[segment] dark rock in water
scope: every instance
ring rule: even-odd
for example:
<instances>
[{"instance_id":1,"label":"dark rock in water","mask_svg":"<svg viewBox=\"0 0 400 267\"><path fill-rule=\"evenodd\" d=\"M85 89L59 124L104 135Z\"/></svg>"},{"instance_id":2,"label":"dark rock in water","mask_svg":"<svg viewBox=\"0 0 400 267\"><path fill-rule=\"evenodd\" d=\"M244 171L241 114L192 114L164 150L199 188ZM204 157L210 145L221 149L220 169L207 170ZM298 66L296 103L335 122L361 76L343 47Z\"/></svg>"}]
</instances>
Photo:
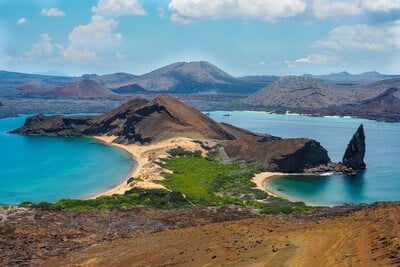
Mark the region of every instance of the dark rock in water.
<instances>
[{"instance_id":1,"label":"dark rock in water","mask_svg":"<svg viewBox=\"0 0 400 267\"><path fill-rule=\"evenodd\" d=\"M352 168L354 171L359 170L363 170L367 167L364 161L365 151L365 135L364 131L363 124L361 124L354 135L353 136L349 144L348 145L342 160L342 163L344 166Z\"/></svg>"}]
</instances>

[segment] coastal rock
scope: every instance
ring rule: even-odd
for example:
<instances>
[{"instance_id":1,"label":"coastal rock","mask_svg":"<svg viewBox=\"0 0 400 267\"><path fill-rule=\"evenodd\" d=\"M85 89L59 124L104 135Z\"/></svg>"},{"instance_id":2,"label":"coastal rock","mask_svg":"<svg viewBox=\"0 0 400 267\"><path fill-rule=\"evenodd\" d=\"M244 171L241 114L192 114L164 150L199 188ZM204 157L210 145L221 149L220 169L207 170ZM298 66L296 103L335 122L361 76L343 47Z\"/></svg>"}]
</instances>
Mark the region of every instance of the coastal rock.
<instances>
[{"instance_id":1,"label":"coastal rock","mask_svg":"<svg viewBox=\"0 0 400 267\"><path fill-rule=\"evenodd\" d=\"M269 171L278 171L291 173L296 172L302 172L306 169L330 162L327 152L319 143L311 139L301 138L285 139L265 134L258 134L224 123L218 123L202 113L166 95L161 95L153 100L137 99L129 101L111 111L99 116L91 116L71 117L38 115L27 119L24 126L14 131L15 133L31 135L66 136L84 136L107 135L117 136L114 142L122 144L139 143L144 144L151 143L178 137L185 137L200 140L213 140L221 145L229 158L251 162Z\"/></svg>"},{"instance_id":2,"label":"coastal rock","mask_svg":"<svg viewBox=\"0 0 400 267\"><path fill-rule=\"evenodd\" d=\"M240 139L226 143L224 147L227 154L230 158L243 159L249 161L254 161L266 171L292 173L302 173L307 169L330 163L331 161L325 148L322 147L317 141L305 138L293 138L289 139L273 140L265 142L260 142Z\"/></svg>"},{"instance_id":3,"label":"coastal rock","mask_svg":"<svg viewBox=\"0 0 400 267\"><path fill-rule=\"evenodd\" d=\"M351 140L348 145L342 160L342 164L347 167L349 167L356 171L359 170L363 170L367 167L364 161L365 151L365 135L364 131L363 124L361 124L353 136Z\"/></svg>"},{"instance_id":4,"label":"coastal rock","mask_svg":"<svg viewBox=\"0 0 400 267\"><path fill-rule=\"evenodd\" d=\"M27 118L24 125L21 127L11 132L14 133L28 135L34 135L57 136L62 136L66 137L81 136L83 135L82 131L87 128L90 124L90 117L65 117L60 115L52 116L47 116L40 114L35 116Z\"/></svg>"}]
</instances>

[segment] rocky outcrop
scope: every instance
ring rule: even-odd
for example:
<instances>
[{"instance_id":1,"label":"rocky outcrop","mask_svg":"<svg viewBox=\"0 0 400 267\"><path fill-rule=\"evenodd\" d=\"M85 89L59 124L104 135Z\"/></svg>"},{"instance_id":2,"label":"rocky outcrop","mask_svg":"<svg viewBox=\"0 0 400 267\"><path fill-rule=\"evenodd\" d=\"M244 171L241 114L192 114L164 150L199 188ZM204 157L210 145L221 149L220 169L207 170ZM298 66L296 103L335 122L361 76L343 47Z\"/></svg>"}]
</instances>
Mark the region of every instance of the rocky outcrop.
<instances>
[{"instance_id":1,"label":"rocky outcrop","mask_svg":"<svg viewBox=\"0 0 400 267\"><path fill-rule=\"evenodd\" d=\"M331 162L326 149L322 147L319 143L314 140L303 138L292 138L288 139L272 140L264 142L259 142L252 140L247 140L241 139L229 142L227 142L224 146L226 152L229 157L233 158L246 160L250 162L254 161L266 171L292 173L302 173L307 169L330 163Z\"/></svg>"},{"instance_id":2,"label":"rocky outcrop","mask_svg":"<svg viewBox=\"0 0 400 267\"><path fill-rule=\"evenodd\" d=\"M365 135L364 131L363 124L361 124L353 136L351 140L348 145L342 160L342 164L347 167L351 168L355 171L359 170L363 170L367 167L364 161L365 151Z\"/></svg>"},{"instance_id":3,"label":"rocky outcrop","mask_svg":"<svg viewBox=\"0 0 400 267\"><path fill-rule=\"evenodd\" d=\"M15 133L31 135L66 136L79 136L112 135L117 137L114 142L125 144L138 142L143 144L150 143L177 137L186 137L194 139L212 139L225 149L227 155L231 158L249 161L269 171L279 171L291 173L296 172L302 172L306 169L330 162L327 152L319 143L313 140L303 138L291 139L283 139L274 136L254 133L228 124L215 122L207 116L191 107L185 105L170 96L162 95L151 101L140 99L131 100L111 111L99 116L73 117L38 115L27 119L24 126L14 131Z\"/></svg>"}]
</instances>

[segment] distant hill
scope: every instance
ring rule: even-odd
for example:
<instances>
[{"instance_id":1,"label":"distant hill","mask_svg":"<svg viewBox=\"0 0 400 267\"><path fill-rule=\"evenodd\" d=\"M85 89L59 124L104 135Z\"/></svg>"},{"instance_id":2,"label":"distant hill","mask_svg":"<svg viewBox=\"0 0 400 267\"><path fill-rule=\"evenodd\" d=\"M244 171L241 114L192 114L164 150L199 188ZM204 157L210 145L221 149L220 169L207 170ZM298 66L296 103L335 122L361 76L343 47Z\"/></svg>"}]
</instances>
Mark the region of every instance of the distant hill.
<instances>
[{"instance_id":1,"label":"distant hill","mask_svg":"<svg viewBox=\"0 0 400 267\"><path fill-rule=\"evenodd\" d=\"M201 93L208 94L251 94L277 81L280 77L271 75L246 76L237 78L232 76L215 66L205 61L197 62L179 62L168 65L142 75L135 75L127 73L117 73L104 75L90 74L85 74L80 77L68 77L44 75L19 73L4 71L0 71L0 97L4 96L9 97L21 96L28 97L52 97L55 95L46 93L57 87L62 87L67 83L76 82L84 80L93 80L97 82L105 88L112 89L118 94L129 94L129 90L135 94L140 87L147 91L159 93L168 93L172 94L176 93L193 94ZM367 72L355 75L344 71L325 75L316 75L307 74L302 77L318 79L321 82L343 86L352 87L369 84L375 82L396 78L400 78L400 75L389 75L381 74L375 71ZM140 86L138 87L126 87L124 86ZM326 101L321 98L320 101Z\"/></svg>"},{"instance_id":2,"label":"distant hill","mask_svg":"<svg viewBox=\"0 0 400 267\"><path fill-rule=\"evenodd\" d=\"M332 106L328 108L321 109L316 111L317 114L322 115L344 115L371 119L385 121L394 121L392 122L400 121L400 98L395 95L399 95L399 89L395 87L391 87L383 92L379 95L371 99L366 100L356 103L338 106Z\"/></svg>"},{"instance_id":3,"label":"distant hill","mask_svg":"<svg viewBox=\"0 0 400 267\"><path fill-rule=\"evenodd\" d=\"M374 71L366 72L358 74L351 74L345 71L337 73L333 73L326 75L311 75L311 77L323 80L324 81L337 84L339 85L352 86L364 85L383 80L391 79L396 78L400 78L400 75L390 75L382 74L378 72Z\"/></svg>"},{"instance_id":4,"label":"distant hill","mask_svg":"<svg viewBox=\"0 0 400 267\"><path fill-rule=\"evenodd\" d=\"M28 94L43 94L48 92L52 90L54 86L55 85L49 84L41 80L32 80L18 87L19 90L24 92Z\"/></svg>"},{"instance_id":5,"label":"distant hill","mask_svg":"<svg viewBox=\"0 0 400 267\"><path fill-rule=\"evenodd\" d=\"M281 78L277 81L266 87L256 93L251 95L246 99L246 103L256 106L262 106L306 113L318 115L346 115L366 118L388 120L400 120L399 106L400 98L400 78L384 80L361 86L340 86L309 77L301 76L290 76Z\"/></svg>"},{"instance_id":6,"label":"distant hill","mask_svg":"<svg viewBox=\"0 0 400 267\"><path fill-rule=\"evenodd\" d=\"M318 79L302 76L290 76L281 78L275 82L247 98L247 103L254 105L258 105L274 107L285 107L305 109L325 107L336 104L350 103L355 97L352 89L347 87L340 87L336 85L328 83Z\"/></svg>"},{"instance_id":7,"label":"distant hill","mask_svg":"<svg viewBox=\"0 0 400 267\"><path fill-rule=\"evenodd\" d=\"M122 86L116 89L112 89L112 91L118 94L145 94L150 92L146 90L142 87L136 84L132 84L130 85Z\"/></svg>"},{"instance_id":8,"label":"distant hill","mask_svg":"<svg viewBox=\"0 0 400 267\"><path fill-rule=\"evenodd\" d=\"M113 73L115 74L110 74L98 76L90 78L92 80L94 80L98 82L102 85L108 88L113 89L120 87L127 84L134 80L137 76L132 74L124 73Z\"/></svg>"},{"instance_id":9,"label":"distant hill","mask_svg":"<svg viewBox=\"0 0 400 267\"><path fill-rule=\"evenodd\" d=\"M248 82L235 78L213 65L204 61L198 62L182 62L174 63L164 67L155 70L149 73L136 77L131 80L127 81L124 85L136 84L142 87L146 90L156 92L183 93L212 92L246 93L254 92L261 88L259 84L252 82Z\"/></svg>"},{"instance_id":10,"label":"distant hill","mask_svg":"<svg viewBox=\"0 0 400 267\"><path fill-rule=\"evenodd\" d=\"M113 92L95 81L86 79L76 82L68 83L61 87L57 87L48 93L56 97L79 98L84 99L103 98L107 98L113 96Z\"/></svg>"},{"instance_id":11,"label":"distant hill","mask_svg":"<svg viewBox=\"0 0 400 267\"><path fill-rule=\"evenodd\" d=\"M77 80L73 77L64 77L44 75L22 73L5 71L0 71L0 96L9 97L23 96L28 95L34 93L41 93L49 90L55 87L65 85L63 84Z\"/></svg>"}]
</instances>

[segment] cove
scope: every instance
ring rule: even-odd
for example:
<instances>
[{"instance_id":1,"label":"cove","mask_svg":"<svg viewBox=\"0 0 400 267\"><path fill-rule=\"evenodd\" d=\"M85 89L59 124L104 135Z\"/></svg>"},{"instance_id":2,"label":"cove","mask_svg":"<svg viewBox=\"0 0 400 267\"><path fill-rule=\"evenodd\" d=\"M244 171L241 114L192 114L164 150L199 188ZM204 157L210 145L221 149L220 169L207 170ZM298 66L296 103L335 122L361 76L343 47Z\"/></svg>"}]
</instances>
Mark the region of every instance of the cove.
<instances>
[{"instance_id":1,"label":"cove","mask_svg":"<svg viewBox=\"0 0 400 267\"><path fill-rule=\"evenodd\" d=\"M18 204L25 201L38 203L43 201L54 202L64 198L86 198L110 189L123 182L135 166L129 154L117 148L106 145L89 138L40 137L15 135L8 132L21 126L29 115L0 119L0 205Z\"/></svg>"},{"instance_id":2,"label":"cove","mask_svg":"<svg viewBox=\"0 0 400 267\"><path fill-rule=\"evenodd\" d=\"M363 203L372 203L378 201L400 201L400 123L387 123L355 118L331 117L316 117L296 115L271 114L264 112L240 111L229 112L225 111L210 112L210 117L217 121L224 122L253 131L287 138L302 137L312 138L320 142L327 150L332 161L337 162L341 160L347 145L359 125L363 123L366 136L366 152L365 161L368 169L355 177L348 177L344 175L335 175L318 177L312 176L290 176L268 179L265 185L274 193L288 199L296 201L302 201L310 204L330 206L339 205L346 203L356 204Z\"/></svg>"}]
</instances>

